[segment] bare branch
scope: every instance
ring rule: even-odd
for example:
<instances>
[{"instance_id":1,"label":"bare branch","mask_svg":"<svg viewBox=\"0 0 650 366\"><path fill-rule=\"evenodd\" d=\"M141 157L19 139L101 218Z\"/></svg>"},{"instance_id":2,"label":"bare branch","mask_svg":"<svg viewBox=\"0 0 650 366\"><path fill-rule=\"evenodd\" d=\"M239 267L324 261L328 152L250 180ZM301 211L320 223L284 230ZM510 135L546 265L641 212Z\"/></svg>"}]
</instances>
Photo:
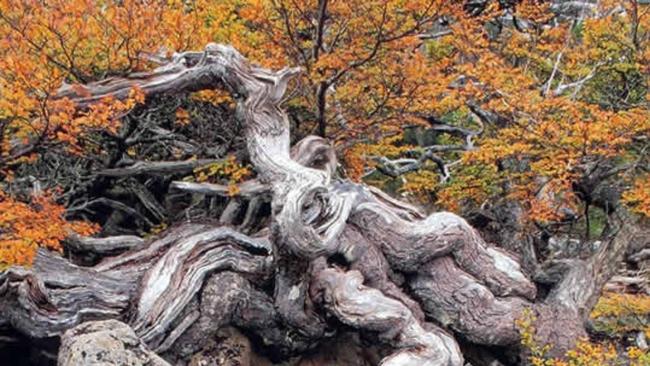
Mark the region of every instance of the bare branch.
<instances>
[{"instance_id":1,"label":"bare branch","mask_svg":"<svg viewBox=\"0 0 650 366\"><path fill-rule=\"evenodd\" d=\"M165 161L159 162L139 161L130 166L118 168L106 169L96 173L102 176L121 177L140 175L160 175L183 174L191 173L195 169L204 166L225 161L222 159L193 159L195 160L177 161Z\"/></svg>"},{"instance_id":2,"label":"bare branch","mask_svg":"<svg viewBox=\"0 0 650 366\"><path fill-rule=\"evenodd\" d=\"M191 193L220 196L229 196L232 190L229 186L209 183L200 183L177 181L171 182L171 188ZM251 180L234 186L236 186L237 195L249 198L262 194L270 193L270 187L261 183L256 180Z\"/></svg>"},{"instance_id":3,"label":"bare branch","mask_svg":"<svg viewBox=\"0 0 650 366\"><path fill-rule=\"evenodd\" d=\"M119 236L114 236L102 238L85 237L74 234L68 237L65 242L66 247L83 252L90 252L100 254L105 254L133 248L144 243L144 241L141 237L127 235Z\"/></svg>"}]
</instances>

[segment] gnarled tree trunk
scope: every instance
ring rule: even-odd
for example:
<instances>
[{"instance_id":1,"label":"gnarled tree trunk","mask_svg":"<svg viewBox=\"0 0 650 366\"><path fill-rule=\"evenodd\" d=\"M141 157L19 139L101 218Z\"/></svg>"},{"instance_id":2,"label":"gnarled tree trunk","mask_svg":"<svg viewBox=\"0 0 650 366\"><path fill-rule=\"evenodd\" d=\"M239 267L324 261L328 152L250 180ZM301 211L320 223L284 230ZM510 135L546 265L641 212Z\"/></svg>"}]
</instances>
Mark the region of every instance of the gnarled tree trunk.
<instances>
[{"instance_id":1,"label":"gnarled tree trunk","mask_svg":"<svg viewBox=\"0 0 650 366\"><path fill-rule=\"evenodd\" d=\"M270 227L248 235L228 225L200 223L182 224L147 242L75 241L75 245L100 253L110 244L110 248L131 247L126 253L106 258L94 267L80 267L53 253L40 251L32 268L11 268L0 276L0 318L31 338L53 337L87 320L118 319L127 322L150 349L172 360L187 359L221 328L232 325L242 330L278 360L308 351L343 329L356 329L368 340L382 344L383 365L463 365L463 357L455 340L457 335L474 344L518 349L520 334L516 323L529 309L535 316L536 339L541 343L554 345L551 354L561 355L586 333L583 324L617 258L623 254L627 233L615 235L591 260L575 262L548 295L540 299L532 282L513 256L486 243L464 219L447 212L424 215L416 208L396 200L374 188L335 178L336 159L333 150L323 138L307 137L290 149L289 124L280 104L291 78L301 70L289 68L275 72L252 65L232 47L210 43L203 51L175 55L168 66L122 79L111 79L76 88L62 88L59 97L71 98L82 109L106 96L125 98L134 86L148 95L185 92L225 87L237 102L237 116L245 128L247 147L259 178L241 185L241 199L271 198ZM196 193L224 195L227 190L220 186L178 182L174 187Z\"/></svg>"}]
</instances>

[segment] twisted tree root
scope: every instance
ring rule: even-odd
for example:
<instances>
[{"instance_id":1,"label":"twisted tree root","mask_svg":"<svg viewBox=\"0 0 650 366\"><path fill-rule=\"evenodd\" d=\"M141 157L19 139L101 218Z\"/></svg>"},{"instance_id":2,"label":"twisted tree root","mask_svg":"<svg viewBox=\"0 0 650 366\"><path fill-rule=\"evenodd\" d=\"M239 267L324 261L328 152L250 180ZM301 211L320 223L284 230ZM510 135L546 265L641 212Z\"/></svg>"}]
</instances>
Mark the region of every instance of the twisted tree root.
<instances>
[{"instance_id":1,"label":"twisted tree root","mask_svg":"<svg viewBox=\"0 0 650 366\"><path fill-rule=\"evenodd\" d=\"M313 296L320 298L322 304L328 312L334 315L341 321L346 324L363 331L377 332L379 339L389 344L396 352L383 359L380 365L387 366L456 366L463 365L463 360L458 346L452 337L440 329L431 326L429 330L424 329L410 310L401 302L385 296L381 291L363 285L363 277L360 272L354 270L345 272L330 267L319 272L313 280Z\"/></svg>"}]
</instances>

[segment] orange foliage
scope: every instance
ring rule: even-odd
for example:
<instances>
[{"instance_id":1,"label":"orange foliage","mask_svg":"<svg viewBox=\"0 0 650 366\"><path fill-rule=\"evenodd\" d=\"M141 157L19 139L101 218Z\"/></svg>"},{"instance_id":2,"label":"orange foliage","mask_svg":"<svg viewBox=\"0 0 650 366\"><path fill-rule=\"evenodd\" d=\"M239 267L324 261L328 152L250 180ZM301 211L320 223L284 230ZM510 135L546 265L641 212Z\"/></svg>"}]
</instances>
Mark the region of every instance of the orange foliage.
<instances>
[{"instance_id":1,"label":"orange foliage","mask_svg":"<svg viewBox=\"0 0 650 366\"><path fill-rule=\"evenodd\" d=\"M645 350L635 347L629 347L624 351L618 351L614 344L591 342L585 339L579 340L574 349L567 351L563 359L547 357L553 345L549 344L540 344L536 338L536 330L535 326L536 318L530 309L526 309L521 318L516 321L521 338L521 344L527 354L527 364L534 366L616 366L620 365L645 366L650 362L650 354ZM599 302L591 316L595 318L605 316L622 316L630 313L640 318L647 317L648 311L648 296L641 296L637 298L633 295L605 294ZM631 302L633 306L625 306L626 302Z\"/></svg>"},{"instance_id":2,"label":"orange foliage","mask_svg":"<svg viewBox=\"0 0 650 366\"><path fill-rule=\"evenodd\" d=\"M114 134L119 126L119 118L137 103L142 103L145 97L136 89L127 101L104 100L82 115L76 114L74 106L68 101L53 98L64 83L83 94L83 87L78 85L113 74L122 74L151 68L146 56L201 48L210 41L222 39L241 30L230 17L238 1L223 1L218 4L208 1L196 1L191 4L184 1L145 2L136 0L129 0L104 4L90 1L64 1L0 0L0 100L0 170L7 174L7 166L22 162L24 158L50 143L66 143L72 151L80 152L92 142L84 140L86 133L100 129Z\"/></svg>"},{"instance_id":3,"label":"orange foliage","mask_svg":"<svg viewBox=\"0 0 650 366\"><path fill-rule=\"evenodd\" d=\"M251 171L249 168L238 163L234 155L230 155L225 160L195 169L194 173L197 181L200 182L218 182L224 179L228 185L228 194L231 196L236 196L239 192L239 187L236 185L251 175Z\"/></svg>"},{"instance_id":4,"label":"orange foliage","mask_svg":"<svg viewBox=\"0 0 650 366\"><path fill-rule=\"evenodd\" d=\"M445 79L437 79L439 68L429 68L425 55L417 51L422 44L419 35L431 28L438 16L458 7L441 0L422 0L322 1L308 0L275 2L261 0L249 1L240 14L260 36L264 43L272 46L267 48L266 63L272 65L287 63L301 66L306 70L301 82L303 93L290 102L292 106L302 106L311 111L309 122L323 124L327 127L327 136L345 144L362 137L368 137L376 141L391 131L399 131L406 117L423 105L432 106L427 89L443 87ZM319 5L327 3L325 18L320 16Z\"/></svg>"},{"instance_id":5,"label":"orange foliage","mask_svg":"<svg viewBox=\"0 0 650 366\"><path fill-rule=\"evenodd\" d=\"M635 182L633 188L623 194L623 200L631 206L633 211L644 215L650 218L650 176L646 174L646 176L638 178Z\"/></svg>"},{"instance_id":6,"label":"orange foliage","mask_svg":"<svg viewBox=\"0 0 650 366\"><path fill-rule=\"evenodd\" d=\"M63 146L69 153L82 154L98 150L92 134L99 131L113 135L117 134L122 116L144 100L144 94L135 88L126 100L120 101L108 98L94 105L88 111L78 112L69 100L55 98L61 86L72 88L81 95L88 92L80 84L110 76L148 69L153 66L147 60L149 55L168 56L169 52L201 48L210 41L226 40L231 35L244 34L231 15L240 1L221 1L217 4L211 1L149 1L129 0L119 2L0 0L0 179L11 179L18 164L34 160L38 154L52 146ZM0 201L0 266L30 263L38 246L61 251L60 242L72 230L86 235L96 230L95 226L87 223L67 222L64 218L64 207L56 205L49 195L33 197L30 203L23 203L1 192Z\"/></svg>"},{"instance_id":7,"label":"orange foliage","mask_svg":"<svg viewBox=\"0 0 650 366\"><path fill-rule=\"evenodd\" d=\"M175 113L176 123L182 126L184 126L190 123L190 116L188 111L184 109L179 107L176 111Z\"/></svg>"},{"instance_id":8,"label":"orange foliage","mask_svg":"<svg viewBox=\"0 0 650 366\"><path fill-rule=\"evenodd\" d=\"M335 140L345 155L349 176L358 180L373 162L373 154L366 152L368 146L384 147L404 145L400 139L390 140L386 136L402 135L405 126L422 124L421 115L454 116L450 123L462 127L473 113L467 107L469 103L502 116L510 122L505 126L489 126L476 150L462 156L462 164L455 165L451 180L445 184L431 184L431 168L404 177L407 192L434 192L439 205L458 210L460 201L481 203L503 193L499 185L513 183L506 193L510 199L526 200L530 220L547 221L557 219L559 208L578 204L571 192L571 183L584 172L585 166L601 159L630 159L629 146L634 139L650 133L650 121L645 103L617 109L591 100L600 86L594 83L565 87L586 78L588 82L597 73L643 71L649 60L642 42L647 42L648 12L642 9L635 18L608 11L620 3L600 2L599 13L608 15L585 20L578 29L571 29L569 21L554 27L530 26L522 29L504 28L498 36L492 36L486 24L504 11L493 1L479 15L469 16L462 2L436 1L379 1L359 2L327 1L327 16L322 23L319 17L321 1L312 0L272 2L258 0L246 2L239 13L257 35L255 41L273 45L265 50L265 62L272 67L286 63L303 66L306 72L300 83L304 92L289 102L290 107L302 107L312 112L306 116L311 133L323 120L327 128L326 136ZM513 12L520 18L542 23L554 17L547 3L529 0L518 3ZM437 21L442 16L449 20L448 31L427 41L426 33L435 33ZM492 167L510 160L519 162L525 169L514 167L494 172ZM640 23L637 48L630 43L630 28ZM541 177L548 192L544 197L537 196ZM632 15L632 0L623 4ZM328 89L319 101L319 89ZM325 29L319 42L318 27ZM455 160L461 156L452 152L449 157ZM448 143L459 143L452 138Z\"/></svg>"},{"instance_id":9,"label":"orange foliage","mask_svg":"<svg viewBox=\"0 0 650 366\"><path fill-rule=\"evenodd\" d=\"M569 28L569 24L543 28L531 27L523 32L506 28L498 38L490 40L480 17L460 19L454 26L454 36L447 40L457 52L453 67L469 81L458 89L458 94L467 100L482 101L480 108L497 113L508 120L508 124L487 130L480 142L480 148L462 155L462 167L456 169L455 178L437 194L441 205L453 208L458 200L474 199L479 205L491 191L502 195L499 186L508 185L507 197L528 204L530 220L545 221L557 219L557 210L563 206L574 207L578 202L570 186L592 166L600 161L616 159L624 162L639 158L631 147L635 140L650 133L650 115L647 108L647 95L638 95L639 104L612 108L603 101L593 102L607 81L591 81L610 73L639 72L648 64L647 54L631 46L629 36L633 18L608 12L607 3L601 3L599 11L607 16L585 20L579 30ZM499 175L475 195L463 188L475 186L476 176L463 173L476 166L499 166ZM515 9L531 19L542 19L550 15L546 8L534 1L525 1ZM628 199L648 208L638 183L634 193L628 194ZM650 23L646 17L640 29L647 34Z\"/></svg>"},{"instance_id":10,"label":"orange foliage","mask_svg":"<svg viewBox=\"0 0 650 366\"><path fill-rule=\"evenodd\" d=\"M89 235L95 233L98 229L98 225L76 221L70 222L65 219L65 208L55 203L51 194L34 195L29 203L20 202L11 198L4 192L0 191L0 268L10 265L28 265L32 262L38 247L44 247L53 250L62 251L61 241L73 232L82 235Z\"/></svg>"}]
</instances>

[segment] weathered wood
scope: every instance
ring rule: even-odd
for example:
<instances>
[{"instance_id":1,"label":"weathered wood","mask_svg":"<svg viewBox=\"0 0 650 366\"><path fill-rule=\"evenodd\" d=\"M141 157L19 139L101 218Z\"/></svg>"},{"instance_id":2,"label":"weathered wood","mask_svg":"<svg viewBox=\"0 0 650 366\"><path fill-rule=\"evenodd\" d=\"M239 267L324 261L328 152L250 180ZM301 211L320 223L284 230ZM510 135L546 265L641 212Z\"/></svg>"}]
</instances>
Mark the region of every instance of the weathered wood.
<instances>
[{"instance_id":1,"label":"weathered wood","mask_svg":"<svg viewBox=\"0 0 650 366\"><path fill-rule=\"evenodd\" d=\"M191 173L194 169L211 164L224 161L221 159L194 159L196 160L178 161L164 161L159 162L139 161L129 166L102 170L98 172L99 175L113 177L123 177L139 175L161 175L184 174Z\"/></svg>"},{"instance_id":2,"label":"weathered wood","mask_svg":"<svg viewBox=\"0 0 650 366\"><path fill-rule=\"evenodd\" d=\"M59 335L63 331L87 320L112 318L124 319L128 311L132 312L130 323L141 337L152 346L163 341L191 299L200 289L207 275L216 271L230 270L267 277L272 263L270 243L264 238L250 238L227 227L216 227L208 225L187 225L171 230L163 238L151 242L144 248L110 258L93 267L83 267L75 266L56 254L40 250L31 269L17 267L9 269L4 276L0 290L3 295L0 301L2 316L16 328L32 337L41 338Z\"/></svg>"},{"instance_id":3,"label":"weathered wood","mask_svg":"<svg viewBox=\"0 0 650 366\"><path fill-rule=\"evenodd\" d=\"M70 249L81 252L90 252L98 254L110 254L122 250L126 250L142 244L145 241L141 238L136 236L126 235L114 236L102 238L85 237L74 234L69 236L66 240L65 246Z\"/></svg>"},{"instance_id":4,"label":"weathered wood","mask_svg":"<svg viewBox=\"0 0 650 366\"><path fill-rule=\"evenodd\" d=\"M381 361L381 365L388 366L431 366L435 365L454 366L463 365L463 360L455 340L443 331L432 326L425 330L423 325L403 303L399 301L386 296L380 291L363 285L364 278L360 272L354 270L346 272L330 268L319 271L314 280L313 296L319 299L323 306L343 322L354 327L377 333L379 338L397 351Z\"/></svg>"},{"instance_id":5,"label":"weathered wood","mask_svg":"<svg viewBox=\"0 0 650 366\"><path fill-rule=\"evenodd\" d=\"M173 181L170 186L171 188L190 193L219 196L229 196L231 191L228 186L224 185L209 183L200 183L177 181ZM250 180L237 185L237 196L249 198L270 193L270 189L256 180Z\"/></svg>"},{"instance_id":6,"label":"weathered wood","mask_svg":"<svg viewBox=\"0 0 650 366\"><path fill-rule=\"evenodd\" d=\"M632 261L633 262L640 262L645 261L650 259L650 248L646 248L628 256L628 260Z\"/></svg>"}]
</instances>

